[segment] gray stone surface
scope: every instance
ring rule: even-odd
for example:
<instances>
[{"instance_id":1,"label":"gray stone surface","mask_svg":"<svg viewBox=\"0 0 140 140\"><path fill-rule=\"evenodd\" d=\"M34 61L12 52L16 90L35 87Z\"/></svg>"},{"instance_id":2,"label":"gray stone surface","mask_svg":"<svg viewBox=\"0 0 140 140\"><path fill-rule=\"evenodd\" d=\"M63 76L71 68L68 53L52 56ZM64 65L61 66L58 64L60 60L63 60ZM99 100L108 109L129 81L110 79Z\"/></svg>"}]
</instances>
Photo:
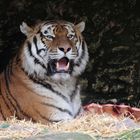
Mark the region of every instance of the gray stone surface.
<instances>
[{"instance_id":1,"label":"gray stone surface","mask_svg":"<svg viewBox=\"0 0 140 140\"><path fill-rule=\"evenodd\" d=\"M41 136L24 139L27 140L93 140L92 137L91 137L88 135L80 133L61 133L57 134L49 134Z\"/></svg>"}]
</instances>

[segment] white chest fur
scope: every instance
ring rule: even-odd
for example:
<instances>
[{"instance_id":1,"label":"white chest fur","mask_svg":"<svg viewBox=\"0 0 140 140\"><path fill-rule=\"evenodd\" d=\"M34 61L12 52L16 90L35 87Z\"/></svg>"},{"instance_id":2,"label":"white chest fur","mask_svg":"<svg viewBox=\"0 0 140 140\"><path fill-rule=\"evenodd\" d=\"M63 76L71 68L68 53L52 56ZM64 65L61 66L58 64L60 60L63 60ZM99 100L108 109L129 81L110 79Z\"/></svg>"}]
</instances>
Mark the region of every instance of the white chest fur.
<instances>
[{"instance_id":1,"label":"white chest fur","mask_svg":"<svg viewBox=\"0 0 140 140\"><path fill-rule=\"evenodd\" d=\"M31 85L35 93L43 97L43 99L42 103L47 106L46 107L46 108L51 107L52 109L51 113L49 117L52 120L65 120L74 118L81 110L80 90L80 86L76 84L76 80L74 79L70 79L70 80L63 82L60 83L56 82L50 82L46 81L46 82L42 84L40 83L35 83ZM44 113L45 115L45 111L44 109Z\"/></svg>"}]
</instances>

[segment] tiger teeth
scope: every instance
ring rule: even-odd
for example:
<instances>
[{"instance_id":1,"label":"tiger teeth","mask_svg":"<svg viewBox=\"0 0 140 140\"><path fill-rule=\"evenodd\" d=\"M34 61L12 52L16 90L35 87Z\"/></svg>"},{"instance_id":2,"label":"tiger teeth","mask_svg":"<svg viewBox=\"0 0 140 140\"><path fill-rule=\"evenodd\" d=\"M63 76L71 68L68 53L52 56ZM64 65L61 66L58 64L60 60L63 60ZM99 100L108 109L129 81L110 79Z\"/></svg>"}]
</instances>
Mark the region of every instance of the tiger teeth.
<instances>
[{"instance_id":1,"label":"tiger teeth","mask_svg":"<svg viewBox=\"0 0 140 140\"><path fill-rule=\"evenodd\" d=\"M59 70L59 63L57 61L56 65L56 69Z\"/></svg>"},{"instance_id":2,"label":"tiger teeth","mask_svg":"<svg viewBox=\"0 0 140 140\"><path fill-rule=\"evenodd\" d=\"M60 67L59 62L56 63L56 68L58 71L63 70L67 71L69 69L70 63L68 62L66 66L61 66Z\"/></svg>"},{"instance_id":3,"label":"tiger teeth","mask_svg":"<svg viewBox=\"0 0 140 140\"><path fill-rule=\"evenodd\" d=\"M70 65L68 61L67 67L66 65L65 71L69 69L69 65Z\"/></svg>"}]
</instances>

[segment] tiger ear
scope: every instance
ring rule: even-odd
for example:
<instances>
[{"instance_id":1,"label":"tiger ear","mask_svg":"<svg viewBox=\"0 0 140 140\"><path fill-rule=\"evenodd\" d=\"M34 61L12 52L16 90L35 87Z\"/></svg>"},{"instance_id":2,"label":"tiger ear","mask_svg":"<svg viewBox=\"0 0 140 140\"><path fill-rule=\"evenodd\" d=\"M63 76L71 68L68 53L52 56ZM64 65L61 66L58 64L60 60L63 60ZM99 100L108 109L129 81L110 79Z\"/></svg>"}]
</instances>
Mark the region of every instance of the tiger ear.
<instances>
[{"instance_id":1,"label":"tiger ear","mask_svg":"<svg viewBox=\"0 0 140 140\"><path fill-rule=\"evenodd\" d=\"M33 32L33 29L30 27L24 22L22 22L22 24L20 26L20 31L27 36Z\"/></svg>"},{"instance_id":2,"label":"tiger ear","mask_svg":"<svg viewBox=\"0 0 140 140\"><path fill-rule=\"evenodd\" d=\"M83 21L79 23L76 25L76 28L81 32L83 32L85 28L85 22Z\"/></svg>"}]
</instances>

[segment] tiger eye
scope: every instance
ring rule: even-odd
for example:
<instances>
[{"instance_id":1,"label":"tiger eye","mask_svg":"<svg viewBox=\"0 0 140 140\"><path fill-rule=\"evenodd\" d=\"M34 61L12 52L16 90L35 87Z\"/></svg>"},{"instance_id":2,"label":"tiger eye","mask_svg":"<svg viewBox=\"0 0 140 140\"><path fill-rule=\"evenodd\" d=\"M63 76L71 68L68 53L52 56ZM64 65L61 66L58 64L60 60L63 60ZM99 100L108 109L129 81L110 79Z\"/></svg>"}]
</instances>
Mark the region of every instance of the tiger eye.
<instances>
[{"instance_id":1,"label":"tiger eye","mask_svg":"<svg viewBox=\"0 0 140 140\"><path fill-rule=\"evenodd\" d=\"M47 34L49 32L46 30L45 29L44 34Z\"/></svg>"},{"instance_id":2,"label":"tiger eye","mask_svg":"<svg viewBox=\"0 0 140 140\"><path fill-rule=\"evenodd\" d=\"M72 34L68 35L69 40L70 39L73 39L75 37L73 36L75 35Z\"/></svg>"}]
</instances>

